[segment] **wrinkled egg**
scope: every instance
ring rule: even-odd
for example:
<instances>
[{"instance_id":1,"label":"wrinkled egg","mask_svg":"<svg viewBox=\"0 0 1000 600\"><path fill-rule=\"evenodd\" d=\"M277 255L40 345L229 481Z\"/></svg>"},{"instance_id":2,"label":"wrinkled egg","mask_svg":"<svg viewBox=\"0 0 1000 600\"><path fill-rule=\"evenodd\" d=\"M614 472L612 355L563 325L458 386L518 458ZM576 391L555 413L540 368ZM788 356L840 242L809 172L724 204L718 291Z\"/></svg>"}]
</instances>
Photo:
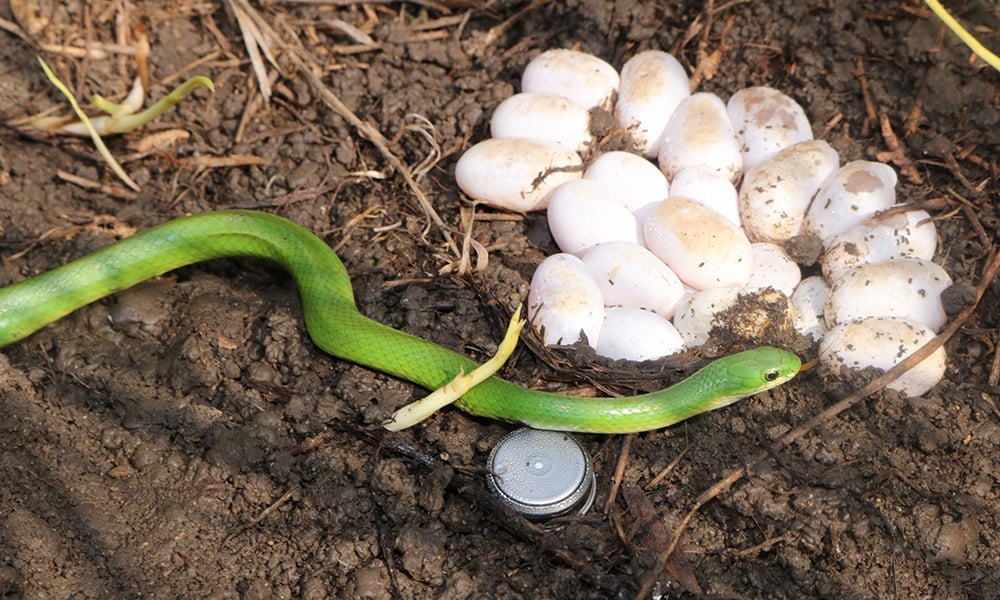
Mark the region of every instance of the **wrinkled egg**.
<instances>
[{"instance_id":1,"label":"wrinkled egg","mask_svg":"<svg viewBox=\"0 0 1000 600\"><path fill-rule=\"evenodd\" d=\"M498 105L491 119L491 134L493 138L532 138L556 143L571 150L583 151L593 142L590 130L590 115L586 109L566 98L561 96L537 93L520 93L506 99Z\"/></svg>"},{"instance_id":2,"label":"wrinkled egg","mask_svg":"<svg viewBox=\"0 0 1000 600\"><path fill-rule=\"evenodd\" d=\"M581 178L583 170L580 154L554 143L524 138L492 138L475 144L460 157L455 166L455 178L460 189L475 200L483 202L496 208L518 212L526 212L544 209L548 206L549 193L562 183Z\"/></svg>"},{"instance_id":3,"label":"wrinkled egg","mask_svg":"<svg viewBox=\"0 0 1000 600\"><path fill-rule=\"evenodd\" d=\"M843 166L827 179L819 189L807 213L804 230L818 236L827 247L833 239L869 215L888 208L895 204L895 186L897 182L897 175L893 168L883 163L868 161L853 161Z\"/></svg>"},{"instance_id":4,"label":"wrinkled egg","mask_svg":"<svg viewBox=\"0 0 1000 600\"><path fill-rule=\"evenodd\" d=\"M598 106L609 107L612 98L619 85L619 74L611 65L597 57L583 52L565 49L553 49L542 53L530 61L523 71L521 84L522 92L534 92L557 95L566 97L587 110Z\"/></svg>"},{"instance_id":5,"label":"wrinkled egg","mask_svg":"<svg viewBox=\"0 0 1000 600\"><path fill-rule=\"evenodd\" d=\"M802 107L790 97L776 89L764 86L745 88L733 94L727 104L728 113L741 145L744 169L748 169L773 156L780 151L797 143L812 140L813 136L810 123Z\"/></svg>"},{"instance_id":6,"label":"wrinkled egg","mask_svg":"<svg viewBox=\"0 0 1000 600\"><path fill-rule=\"evenodd\" d=\"M634 213L642 212L647 206L666 199L670 192L670 187L666 178L660 170L648 160L631 152L614 151L601 154L587 168L582 178L602 183L611 190L612 194Z\"/></svg>"},{"instance_id":7,"label":"wrinkled egg","mask_svg":"<svg viewBox=\"0 0 1000 600\"><path fill-rule=\"evenodd\" d=\"M736 226L741 226L738 202L738 194L735 187L730 180L710 168L702 166L684 168L676 174L671 184L670 190L672 195L690 198L719 213Z\"/></svg>"},{"instance_id":8,"label":"wrinkled egg","mask_svg":"<svg viewBox=\"0 0 1000 600\"><path fill-rule=\"evenodd\" d=\"M939 331L948 320L940 298L941 293L952 284L952 280L942 267L932 262L920 259L899 259L895 260L865 264L845 271L833 282L824 309L824 316L827 327L831 329L838 324L869 317L898 317L922 324L934 331Z\"/></svg>"},{"instance_id":9,"label":"wrinkled egg","mask_svg":"<svg viewBox=\"0 0 1000 600\"><path fill-rule=\"evenodd\" d=\"M674 326L668 321L657 314L636 308L615 308L607 308L604 323L596 350L599 355L613 359L623 359L635 361L655 360L684 350L684 341Z\"/></svg>"},{"instance_id":10,"label":"wrinkled egg","mask_svg":"<svg viewBox=\"0 0 1000 600\"><path fill-rule=\"evenodd\" d=\"M619 125L630 133L639 152L651 158L656 156L662 143L664 131L672 115L682 100L691 95L689 79L682 65L671 55L666 52L651 50L636 54L623 65L615 110Z\"/></svg>"},{"instance_id":11,"label":"wrinkled egg","mask_svg":"<svg viewBox=\"0 0 1000 600\"><path fill-rule=\"evenodd\" d=\"M808 141L791 146L751 168L745 173L739 195L739 208L744 229L751 240L777 242L785 241L800 233L813 197L827 178L838 169L839 161L838 153L824 141Z\"/></svg>"},{"instance_id":12,"label":"wrinkled egg","mask_svg":"<svg viewBox=\"0 0 1000 600\"><path fill-rule=\"evenodd\" d=\"M657 158L660 168L669 179L673 179L680 170L698 165L708 167L733 182L742 172L742 157L740 147L724 104L718 96L708 93L696 93L682 101L672 115L664 131Z\"/></svg>"},{"instance_id":13,"label":"wrinkled egg","mask_svg":"<svg viewBox=\"0 0 1000 600\"><path fill-rule=\"evenodd\" d=\"M603 242L618 241L638 243L637 223L633 214L623 204L613 197L609 189L600 183L585 178L564 183L553 191L547 213L549 227L553 237L560 249L564 252L580 255L592 247Z\"/></svg>"},{"instance_id":14,"label":"wrinkled egg","mask_svg":"<svg viewBox=\"0 0 1000 600\"><path fill-rule=\"evenodd\" d=\"M887 371L936 336L934 332L920 324L899 318L874 318L843 323L831 329L821 342L819 359L822 366L836 375L841 374L843 369L853 369L858 370L873 366ZM944 377L946 362L945 352L943 346L887 386L910 397L920 396L935 386Z\"/></svg>"},{"instance_id":15,"label":"wrinkled egg","mask_svg":"<svg viewBox=\"0 0 1000 600\"><path fill-rule=\"evenodd\" d=\"M605 310L600 289L581 260L571 254L556 254L546 258L537 268L532 278L528 300L528 318L533 327L542 333L543 341L546 345L571 345L585 338L589 345L595 348L604 322Z\"/></svg>"},{"instance_id":16,"label":"wrinkled egg","mask_svg":"<svg viewBox=\"0 0 1000 600\"><path fill-rule=\"evenodd\" d=\"M688 198L672 197L656 206L644 223L644 238L647 247L673 270L683 282L695 289L700 290L716 287L743 287L749 279L753 268L753 255L751 245L741 229L734 225L719 213Z\"/></svg>"},{"instance_id":17,"label":"wrinkled egg","mask_svg":"<svg viewBox=\"0 0 1000 600\"><path fill-rule=\"evenodd\" d=\"M771 243L758 242L752 244L753 262L753 269L746 286L753 288L772 288L790 297L801 281L801 270L782 247Z\"/></svg>"},{"instance_id":18,"label":"wrinkled egg","mask_svg":"<svg viewBox=\"0 0 1000 600\"><path fill-rule=\"evenodd\" d=\"M608 242L594 246L583 255L582 259L601 290L605 305L642 309L654 312L664 318L671 318L684 294L683 285L675 273L648 249L637 244L625 242Z\"/></svg>"},{"instance_id":19,"label":"wrinkled egg","mask_svg":"<svg viewBox=\"0 0 1000 600\"><path fill-rule=\"evenodd\" d=\"M843 233L835 237L821 259L822 270L825 276L832 279L845 270L866 263L907 258L932 259L937 249L937 234L935 225L929 214L923 210L906 210L900 207L894 207L885 211L868 216Z\"/></svg>"}]
</instances>

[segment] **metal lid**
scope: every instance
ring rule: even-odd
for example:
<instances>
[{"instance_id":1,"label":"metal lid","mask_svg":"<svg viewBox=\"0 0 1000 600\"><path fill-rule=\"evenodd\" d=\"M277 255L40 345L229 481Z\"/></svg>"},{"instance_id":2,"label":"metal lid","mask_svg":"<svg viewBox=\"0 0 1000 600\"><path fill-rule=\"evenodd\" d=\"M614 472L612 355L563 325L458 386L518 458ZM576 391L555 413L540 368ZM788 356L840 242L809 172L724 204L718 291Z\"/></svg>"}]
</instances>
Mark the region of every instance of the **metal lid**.
<instances>
[{"instance_id":1,"label":"metal lid","mask_svg":"<svg viewBox=\"0 0 1000 600\"><path fill-rule=\"evenodd\" d=\"M566 433L523 428L506 435L492 450L489 459L488 485L504 504L513 510L534 519L544 519L573 512L584 514L592 505L596 491L595 478L589 454L574 437Z\"/></svg>"}]
</instances>

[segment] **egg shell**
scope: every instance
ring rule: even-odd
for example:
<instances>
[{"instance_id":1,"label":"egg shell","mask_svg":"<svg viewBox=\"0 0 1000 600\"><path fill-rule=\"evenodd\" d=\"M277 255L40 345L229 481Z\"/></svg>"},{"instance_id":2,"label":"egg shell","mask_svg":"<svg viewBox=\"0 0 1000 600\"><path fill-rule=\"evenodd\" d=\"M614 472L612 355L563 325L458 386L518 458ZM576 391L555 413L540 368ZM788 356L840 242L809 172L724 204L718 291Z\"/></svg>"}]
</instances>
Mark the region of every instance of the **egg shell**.
<instances>
[{"instance_id":1,"label":"egg shell","mask_svg":"<svg viewBox=\"0 0 1000 600\"><path fill-rule=\"evenodd\" d=\"M896 171L886 164L870 161L854 161L846 164L830 176L821 186L808 210L804 226L804 231L818 236L828 248L834 239L867 216L895 205Z\"/></svg>"},{"instance_id":2,"label":"egg shell","mask_svg":"<svg viewBox=\"0 0 1000 600\"><path fill-rule=\"evenodd\" d=\"M925 326L905 319L891 318L873 318L844 323L832 328L823 339L820 345L819 361L822 367L835 375L841 373L843 369L863 369L871 366L887 371L936 336L934 332ZM945 349L941 347L887 386L910 397L923 395L935 386L944 376L946 365Z\"/></svg>"},{"instance_id":3,"label":"egg shell","mask_svg":"<svg viewBox=\"0 0 1000 600\"><path fill-rule=\"evenodd\" d=\"M554 239L561 250L579 256L597 244L613 241L638 242L637 223L633 214L623 204L613 197L609 189L600 183L585 179L565 183L553 191L547 214L549 227Z\"/></svg>"},{"instance_id":4,"label":"egg shell","mask_svg":"<svg viewBox=\"0 0 1000 600\"><path fill-rule=\"evenodd\" d=\"M638 308L653 312L664 318L672 317L684 293L683 285L674 272L648 249L637 244L625 242L609 242L596 245L583 255L582 259L601 290L605 305L630 308Z\"/></svg>"},{"instance_id":5,"label":"egg shell","mask_svg":"<svg viewBox=\"0 0 1000 600\"><path fill-rule=\"evenodd\" d=\"M825 303L830 291L830 285L820 276L811 276L803 279L795 289L791 296L791 302L796 311L795 329L804 335L808 335L815 340L820 340L827 331L823 317Z\"/></svg>"},{"instance_id":6,"label":"egg shell","mask_svg":"<svg viewBox=\"0 0 1000 600\"><path fill-rule=\"evenodd\" d=\"M602 154L587 167L583 178L601 183L611 190L615 197L634 213L646 206L666 199L670 193L670 187L666 178L660 170L650 161L633 153L620 151L613 151Z\"/></svg>"},{"instance_id":7,"label":"egg shell","mask_svg":"<svg viewBox=\"0 0 1000 600\"><path fill-rule=\"evenodd\" d=\"M738 195L736 188L730 180L708 167L700 166L684 168L677 173L672 181L670 190L672 195L690 198L719 213L736 226L742 226L739 214Z\"/></svg>"},{"instance_id":8,"label":"egg shell","mask_svg":"<svg viewBox=\"0 0 1000 600\"><path fill-rule=\"evenodd\" d=\"M824 307L824 318L828 328L856 319L875 317L899 317L921 324L938 332L948 320L940 298L941 293L952 284L952 280L942 267L930 261L919 259L899 259L861 265L843 272L831 285L831 290Z\"/></svg>"},{"instance_id":9,"label":"egg shell","mask_svg":"<svg viewBox=\"0 0 1000 600\"><path fill-rule=\"evenodd\" d=\"M530 61L523 72L521 84L522 92L534 92L564 96L587 110L600 106L609 108L613 96L619 85L619 74L610 64L595 56L582 52L565 49L552 49L542 53Z\"/></svg>"},{"instance_id":10,"label":"egg shell","mask_svg":"<svg viewBox=\"0 0 1000 600\"><path fill-rule=\"evenodd\" d=\"M615 110L619 125L631 134L638 152L648 157L655 157L661 145L664 131L672 115L680 103L691 94L690 82L682 65L672 55L661 51L651 50L637 53L623 65Z\"/></svg>"},{"instance_id":11,"label":"egg shell","mask_svg":"<svg viewBox=\"0 0 1000 600\"><path fill-rule=\"evenodd\" d=\"M528 300L528 320L541 335L545 345L572 345L584 337L592 347L596 347L604 321L605 311L600 289L581 260L573 255L561 253L547 257L537 268L532 278Z\"/></svg>"},{"instance_id":12,"label":"egg shell","mask_svg":"<svg viewBox=\"0 0 1000 600\"><path fill-rule=\"evenodd\" d=\"M929 214L923 210L906 210L901 207L894 207L865 218L846 231L835 237L821 259L823 274L832 280L842 271L865 263L908 258L932 259L937 249L937 234L935 225Z\"/></svg>"},{"instance_id":13,"label":"egg shell","mask_svg":"<svg viewBox=\"0 0 1000 600\"><path fill-rule=\"evenodd\" d=\"M782 150L795 144L814 139L809 120L801 106L793 99L781 91L765 86L745 88L737 92L727 102L727 110L741 145L744 169L749 169Z\"/></svg>"},{"instance_id":14,"label":"egg shell","mask_svg":"<svg viewBox=\"0 0 1000 600\"><path fill-rule=\"evenodd\" d=\"M633 308L608 308L596 351L599 355L616 360L621 359L636 361L655 360L685 350L684 341L673 325L661 316L641 309Z\"/></svg>"},{"instance_id":15,"label":"egg shell","mask_svg":"<svg viewBox=\"0 0 1000 600\"><path fill-rule=\"evenodd\" d=\"M765 288L769 287L785 294L790 297L802 279L800 267L793 261L782 247L771 243L759 242L751 244L753 255L753 268L747 287Z\"/></svg>"},{"instance_id":16,"label":"egg shell","mask_svg":"<svg viewBox=\"0 0 1000 600\"><path fill-rule=\"evenodd\" d=\"M659 167L671 181L682 169L695 166L707 167L734 182L742 171L742 157L740 147L724 104L718 96L708 93L696 93L683 100L678 106L666 127L657 157Z\"/></svg>"},{"instance_id":17,"label":"egg shell","mask_svg":"<svg viewBox=\"0 0 1000 600\"><path fill-rule=\"evenodd\" d=\"M593 141L590 131L590 115L586 109L564 97L555 95L536 93L520 93L506 99L498 105L491 119L491 133L494 138L532 138L553 142L574 151L585 151Z\"/></svg>"},{"instance_id":18,"label":"egg shell","mask_svg":"<svg viewBox=\"0 0 1000 600\"><path fill-rule=\"evenodd\" d=\"M523 138L501 138L485 140L474 145L461 156L455 167L455 178L460 189L475 200L480 201L496 208L519 212L528 212L547 208L550 192L563 183L581 178L583 170L581 156L575 152L552 142Z\"/></svg>"},{"instance_id":19,"label":"egg shell","mask_svg":"<svg viewBox=\"0 0 1000 600\"><path fill-rule=\"evenodd\" d=\"M839 163L838 153L825 141L818 140L798 143L783 150L746 171L739 193L739 209L743 226L751 241L783 242L801 233L810 204L815 194L826 179L837 170Z\"/></svg>"},{"instance_id":20,"label":"egg shell","mask_svg":"<svg viewBox=\"0 0 1000 600\"><path fill-rule=\"evenodd\" d=\"M674 197L659 204L644 222L644 238L646 246L672 269L683 282L695 289L702 290L715 287L740 287L747 283L753 268L753 257L751 245L741 229L716 212L688 198Z\"/></svg>"}]
</instances>

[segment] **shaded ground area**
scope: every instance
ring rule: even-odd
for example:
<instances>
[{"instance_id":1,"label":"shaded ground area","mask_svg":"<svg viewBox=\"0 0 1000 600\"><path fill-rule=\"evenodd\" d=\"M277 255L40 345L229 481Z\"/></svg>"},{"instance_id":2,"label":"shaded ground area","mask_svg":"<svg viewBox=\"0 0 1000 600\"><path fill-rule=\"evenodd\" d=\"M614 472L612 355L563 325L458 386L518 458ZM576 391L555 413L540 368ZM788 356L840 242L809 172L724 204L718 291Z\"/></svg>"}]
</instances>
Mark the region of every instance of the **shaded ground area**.
<instances>
[{"instance_id":1,"label":"shaded ground area","mask_svg":"<svg viewBox=\"0 0 1000 600\"><path fill-rule=\"evenodd\" d=\"M176 217L226 207L255 207L287 216L325 238L348 264L362 311L383 322L479 358L491 350L537 263L552 247L542 215L514 218L480 210L471 226L450 172L463 148L484 137L491 108L516 89L522 66L544 48L579 47L617 65L647 47L671 50L705 76L699 87L725 96L746 85L769 84L791 94L807 108L816 132L848 159L876 159L889 149L877 117L885 113L921 180L902 178L900 198L932 209L941 235L941 261L958 280L976 286L995 238L1000 104L996 73L980 68L920 3L766 2L717 3L577 2L430 2L335 6L264 3L259 14L287 41L295 35L334 96L385 136L387 149L421 176L420 184L458 244L466 231L489 252L489 263L475 274L438 276L456 257L389 160L336 111L281 50L271 104L261 103L239 28L227 4L213 3L102 2L39 2L39 12L18 17L31 42L0 33L0 110L7 121L61 104L34 61L42 53L82 98L96 92L120 99L132 81L134 63L126 56L80 58L38 44L115 44L117 22L147 25L153 99L193 73L212 76L217 93L197 92L154 126L109 142L143 192L131 195L98 163L88 142L4 132L0 157L0 284L14 282L111 243L120 236ZM453 409L402 435L384 436L371 427L423 390L329 357L311 346L289 278L255 261L220 261L181 270L88 307L3 352L0 367L0 598L625 598L636 595L677 523L706 488L848 391L809 374L771 393L663 431L631 437L621 493L605 507L625 437L582 436L594 453L599 485L597 510L554 531L509 519L486 497L481 470L489 449L511 426L472 419ZM923 399L876 394L759 464L697 512L657 589L673 598L994 598L1000 596L1000 411L997 406L998 289L991 286L973 316L950 342L947 380ZM524 351L506 376L537 387L574 390L586 382L568 381ZM990 47L1000 47L997 9L984 1L953 6ZM56 174L61 170L110 187L87 190ZM166 147L142 148L153 132L177 139ZM0 5L6 20L22 2ZM372 38L350 34L346 22Z\"/></svg>"}]
</instances>

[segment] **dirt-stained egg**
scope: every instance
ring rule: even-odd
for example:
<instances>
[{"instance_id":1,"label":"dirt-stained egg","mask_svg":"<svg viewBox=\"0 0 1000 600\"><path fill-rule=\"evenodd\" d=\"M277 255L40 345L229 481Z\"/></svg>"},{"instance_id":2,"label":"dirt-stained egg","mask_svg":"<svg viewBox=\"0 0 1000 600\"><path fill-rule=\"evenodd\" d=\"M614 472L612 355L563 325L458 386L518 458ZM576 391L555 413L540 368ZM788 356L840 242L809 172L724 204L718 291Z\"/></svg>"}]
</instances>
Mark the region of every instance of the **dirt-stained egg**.
<instances>
[{"instance_id":1,"label":"dirt-stained egg","mask_svg":"<svg viewBox=\"0 0 1000 600\"><path fill-rule=\"evenodd\" d=\"M621 151L612 151L600 155L586 169L583 178L604 184L627 208L635 213L649 205L666 199L670 193L670 187L666 178L660 170L649 160L633 153Z\"/></svg>"},{"instance_id":2,"label":"dirt-stained egg","mask_svg":"<svg viewBox=\"0 0 1000 600\"><path fill-rule=\"evenodd\" d=\"M775 290L754 288L714 288L697 292L684 298L678 306L673 322L689 348L700 346L709 342L711 333L718 328L725 338L752 341L768 340L770 335L786 335L793 330L795 310L787 296Z\"/></svg>"},{"instance_id":3,"label":"dirt-stained egg","mask_svg":"<svg viewBox=\"0 0 1000 600\"><path fill-rule=\"evenodd\" d=\"M897 364L935 337L934 331L924 325L905 319L883 317L852 321L838 325L830 330L821 342L819 358L821 366L835 376L842 374L844 369L860 370L869 367L887 370ZM921 396L935 386L944 376L946 364L945 350L941 346L928 357L887 386L911 397Z\"/></svg>"},{"instance_id":4,"label":"dirt-stained egg","mask_svg":"<svg viewBox=\"0 0 1000 600\"><path fill-rule=\"evenodd\" d=\"M817 235L828 248L835 237L849 229L867 216L895 205L895 190L897 175L893 168L883 163L859 160L848 163L831 175L821 186L808 210L804 227L805 232Z\"/></svg>"},{"instance_id":5,"label":"dirt-stained egg","mask_svg":"<svg viewBox=\"0 0 1000 600\"><path fill-rule=\"evenodd\" d=\"M524 138L493 138L477 143L464 153L457 162L455 168L456 181L461 190L474 199L497 208L518 212L528 212L547 208L550 192L563 183L581 178L583 171L582 160L579 154L556 143Z\"/></svg>"},{"instance_id":6,"label":"dirt-stained egg","mask_svg":"<svg viewBox=\"0 0 1000 600\"><path fill-rule=\"evenodd\" d=\"M595 56L582 52L565 49L554 49L543 52L529 62L522 74L522 92L534 92L564 96L588 110L595 107L609 108L613 96L619 85L619 74L609 63Z\"/></svg>"},{"instance_id":7,"label":"dirt-stained egg","mask_svg":"<svg viewBox=\"0 0 1000 600\"><path fill-rule=\"evenodd\" d=\"M843 272L832 284L824 309L824 318L828 328L853 320L874 317L899 317L921 324L938 332L948 320L940 298L941 293L952 284L951 278L941 266L926 260L908 258L861 265Z\"/></svg>"},{"instance_id":8,"label":"dirt-stained egg","mask_svg":"<svg viewBox=\"0 0 1000 600\"><path fill-rule=\"evenodd\" d=\"M745 88L733 94L727 104L727 109L741 145L744 169L748 169L788 147L800 142L812 140L813 135L810 123L802 107L788 95L776 89L764 86Z\"/></svg>"},{"instance_id":9,"label":"dirt-stained egg","mask_svg":"<svg viewBox=\"0 0 1000 600\"><path fill-rule=\"evenodd\" d=\"M823 314L825 304L830 292L830 286L822 276L811 276L803 279L791 295L791 302L796 311L795 329L801 334L810 336L814 340L819 341L826 332L826 327Z\"/></svg>"},{"instance_id":10,"label":"dirt-stained egg","mask_svg":"<svg viewBox=\"0 0 1000 600\"><path fill-rule=\"evenodd\" d=\"M925 210L907 210L903 207L897 206L867 217L833 239L830 246L823 255L821 262L823 273L828 279L834 279L841 271L866 263L908 258L932 259L937 249L937 232L933 220Z\"/></svg>"},{"instance_id":11,"label":"dirt-stained egg","mask_svg":"<svg viewBox=\"0 0 1000 600\"><path fill-rule=\"evenodd\" d=\"M581 179L568 182L553 191L547 213L548 224L553 237L560 249L564 252L580 255L597 244L613 241L638 242L637 222L633 213L614 197L606 185L587 179Z\"/></svg>"},{"instance_id":12,"label":"dirt-stained egg","mask_svg":"<svg viewBox=\"0 0 1000 600\"><path fill-rule=\"evenodd\" d=\"M785 294L790 297L802 279L800 267L793 261L782 247L775 244L763 242L752 243L753 261L753 270L745 287L764 288L769 287Z\"/></svg>"},{"instance_id":13,"label":"dirt-stained egg","mask_svg":"<svg viewBox=\"0 0 1000 600\"><path fill-rule=\"evenodd\" d=\"M839 166L839 154L824 141L807 141L788 147L746 171L739 193L739 205L742 223L749 238L754 241L782 242L801 233L810 203L822 184Z\"/></svg>"},{"instance_id":14,"label":"dirt-stained egg","mask_svg":"<svg viewBox=\"0 0 1000 600\"><path fill-rule=\"evenodd\" d=\"M540 334L546 345L571 345L583 339L595 349L604 322L605 308L599 287L581 260L573 255L562 253L547 257L537 268L532 278L528 300L528 319Z\"/></svg>"},{"instance_id":15,"label":"dirt-stained egg","mask_svg":"<svg viewBox=\"0 0 1000 600\"><path fill-rule=\"evenodd\" d=\"M495 138L532 138L556 143L571 150L581 152L587 149L593 140L590 131L590 114L586 109L562 96L537 93L520 93L506 99L498 105L491 119L491 135Z\"/></svg>"},{"instance_id":16,"label":"dirt-stained egg","mask_svg":"<svg viewBox=\"0 0 1000 600\"><path fill-rule=\"evenodd\" d=\"M753 254L750 242L741 229L717 212L689 198L672 197L658 205L646 219L643 228L645 245L672 269L683 282L695 289L700 290L717 287L743 287L749 279L753 268Z\"/></svg>"},{"instance_id":17,"label":"dirt-stained egg","mask_svg":"<svg viewBox=\"0 0 1000 600\"><path fill-rule=\"evenodd\" d=\"M671 183L671 194L684 197L690 198L720 213L736 226L741 226L739 211L737 190L730 180L709 167L699 166L684 168L677 173Z\"/></svg>"},{"instance_id":18,"label":"dirt-stained egg","mask_svg":"<svg viewBox=\"0 0 1000 600\"><path fill-rule=\"evenodd\" d=\"M660 168L671 181L679 171L689 167L701 166L710 168L733 182L742 172L742 154L725 105L719 97L710 93L696 93L685 99L678 105L664 131L657 157Z\"/></svg>"},{"instance_id":19,"label":"dirt-stained egg","mask_svg":"<svg viewBox=\"0 0 1000 600\"><path fill-rule=\"evenodd\" d=\"M651 50L638 53L623 65L615 110L619 125L631 134L638 152L648 157L655 157L661 145L664 131L672 115L681 101L691 95L690 82L682 65L671 54L661 51Z\"/></svg>"},{"instance_id":20,"label":"dirt-stained egg","mask_svg":"<svg viewBox=\"0 0 1000 600\"><path fill-rule=\"evenodd\" d=\"M636 361L655 360L684 350L684 340L671 323L657 314L640 309L614 307L607 309L604 323L596 350L597 354L612 359L622 359Z\"/></svg>"},{"instance_id":21,"label":"dirt-stained egg","mask_svg":"<svg viewBox=\"0 0 1000 600\"><path fill-rule=\"evenodd\" d=\"M682 337L687 347L692 348L704 345L708 341L710 332L714 326L718 325L717 318L718 314L733 307L738 299L742 289L733 287L719 287L696 292L683 298L679 304L673 322L675 327Z\"/></svg>"},{"instance_id":22,"label":"dirt-stained egg","mask_svg":"<svg viewBox=\"0 0 1000 600\"><path fill-rule=\"evenodd\" d=\"M642 309L656 313L664 318L671 318L684 294L684 287L675 273L648 249L640 245L626 242L608 242L595 245L583 255L582 259L599 286L606 306L613 306Z\"/></svg>"}]
</instances>

